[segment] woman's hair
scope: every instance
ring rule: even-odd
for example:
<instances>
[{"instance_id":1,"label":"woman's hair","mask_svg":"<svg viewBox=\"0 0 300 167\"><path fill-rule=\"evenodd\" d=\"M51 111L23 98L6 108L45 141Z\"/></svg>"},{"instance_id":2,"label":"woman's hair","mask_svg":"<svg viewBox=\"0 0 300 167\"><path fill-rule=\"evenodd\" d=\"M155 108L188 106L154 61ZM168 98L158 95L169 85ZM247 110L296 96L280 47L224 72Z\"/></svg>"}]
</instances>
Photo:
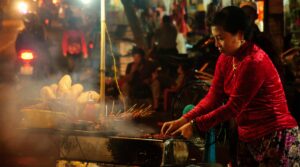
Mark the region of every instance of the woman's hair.
<instances>
[{"instance_id":1,"label":"woman's hair","mask_svg":"<svg viewBox=\"0 0 300 167\"><path fill-rule=\"evenodd\" d=\"M249 19L248 18L244 12L243 10L238 7L234 6L229 6L222 9L222 10L216 13L212 21L212 26L218 26L222 27L225 31L231 33L231 34L235 34L239 32L240 31L244 32L244 35L247 35L248 28L250 27ZM246 36L245 39L247 39Z\"/></svg>"},{"instance_id":2,"label":"woman's hair","mask_svg":"<svg viewBox=\"0 0 300 167\"><path fill-rule=\"evenodd\" d=\"M251 42L252 43L254 43L264 50L269 56L275 66L282 77L282 65L278 55L278 52L274 45L269 36L266 36L260 32L256 25L250 22L249 16L244 12L241 8L233 6L229 6L224 8L215 15L213 20L212 22L212 26L218 26L222 27L225 31L231 33L231 34L235 34L241 31L244 33L244 39Z\"/></svg>"}]
</instances>

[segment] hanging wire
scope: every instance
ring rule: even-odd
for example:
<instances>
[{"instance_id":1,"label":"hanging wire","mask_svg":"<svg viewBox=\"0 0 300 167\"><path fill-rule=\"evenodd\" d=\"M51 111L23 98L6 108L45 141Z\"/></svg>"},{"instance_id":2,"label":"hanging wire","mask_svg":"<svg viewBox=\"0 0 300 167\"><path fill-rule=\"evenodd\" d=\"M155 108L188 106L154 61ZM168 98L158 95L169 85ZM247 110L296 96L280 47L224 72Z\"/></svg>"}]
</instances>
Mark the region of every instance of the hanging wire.
<instances>
[{"instance_id":1,"label":"hanging wire","mask_svg":"<svg viewBox=\"0 0 300 167\"><path fill-rule=\"evenodd\" d=\"M107 34L109 42L109 46L111 55L113 59L113 66L114 76L114 80L116 84L118 91L120 95L120 98L123 104L124 110L125 112L126 108L125 98L120 88L117 77L117 70L118 72L117 68L115 56L113 52L112 45L112 43L109 32L108 33L108 29L106 23L104 23L105 30Z\"/></svg>"}]
</instances>

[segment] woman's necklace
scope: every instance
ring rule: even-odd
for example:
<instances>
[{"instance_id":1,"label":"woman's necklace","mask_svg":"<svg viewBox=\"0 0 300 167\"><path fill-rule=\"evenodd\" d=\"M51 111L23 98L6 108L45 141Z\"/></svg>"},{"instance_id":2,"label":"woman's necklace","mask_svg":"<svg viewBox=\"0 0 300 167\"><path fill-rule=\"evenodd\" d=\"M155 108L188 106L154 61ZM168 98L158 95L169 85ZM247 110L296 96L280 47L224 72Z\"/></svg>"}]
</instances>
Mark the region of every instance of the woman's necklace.
<instances>
[{"instance_id":1,"label":"woman's necklace","mask_svg":"<svg viewBox=\"0 0 300 167\"><path fill-rule=\"evenodd\" d=\"M237 62L236 64L235 59L233 56L232 63L232 67L234 72L235 72L239 64L239 62Z\"/></svg>"},{"instance_id":2,"label":"woman's necklace","mask_svg":"<svg viewBox=\"0 0 300 167\"><path fill-rule=\"evenodd\" d=\"M233 76L235 79L237 69L240 63L240 61L236 60L233 56L232 63Z\"/></svg>"},{"instance_id":3,"label":"woman's necklace","mask_svg":"<svg viewBox=\"0 0 300 167\"><path fill-rule=\"evenodd\" d=\"M240 61L234 57L232 59L232 68L235 76L235 73L240 63ZM241 48L242 46L243 48L242 44L243 46L245 42L245 40L241 40L240 43L241 43L239 47L239 51Z\"/></svg>"}]
</instances>

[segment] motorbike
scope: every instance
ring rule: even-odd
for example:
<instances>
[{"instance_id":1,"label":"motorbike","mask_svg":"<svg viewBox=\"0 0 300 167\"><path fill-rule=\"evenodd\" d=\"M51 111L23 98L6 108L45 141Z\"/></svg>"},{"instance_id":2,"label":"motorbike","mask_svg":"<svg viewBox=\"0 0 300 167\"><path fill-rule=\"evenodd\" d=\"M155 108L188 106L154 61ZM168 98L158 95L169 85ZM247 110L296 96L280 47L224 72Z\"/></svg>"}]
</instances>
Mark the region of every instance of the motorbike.
<instances>
[{"instance_id":1,"label":"motorbike","mask_svg":"<svg viewBox=\"0 0 300 167\"><path fill-rule=\"evenodd\" d=\"M50 73L50 66L48 62L47 63L48 59L45 59L40 53L35 51L32 49L23 49L17 52L16 65L16 71L17 77L24 78L24 77L28 77L34 79L39 79L48 77Z\"/></svg>"},{"instance_id":2,"label":"motorbike","mask_svg":"<svg viewBox=\"0 0 300 167\"><path fill-rule=\"evenodd\" d=\"M28 17L25 24L25 29L22 30L17 36L15 45L17 54L16 63L16 69L17 77L30 77L39 79L45 77L49 76L51 67L51 61L49 57L49 53L44 36L42 27L33 24L33 21L28 21ZM33 15L29 17L34 17Z\"/></svg>"}]
</instances>

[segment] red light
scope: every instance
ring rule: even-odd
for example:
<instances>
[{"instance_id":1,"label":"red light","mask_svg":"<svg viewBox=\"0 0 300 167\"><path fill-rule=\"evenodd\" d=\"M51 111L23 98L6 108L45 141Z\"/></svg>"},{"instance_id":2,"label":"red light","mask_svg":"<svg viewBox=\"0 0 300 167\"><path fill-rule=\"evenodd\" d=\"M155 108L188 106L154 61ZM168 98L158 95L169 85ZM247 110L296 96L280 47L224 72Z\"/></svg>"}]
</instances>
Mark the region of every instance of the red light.
<instances>
[{"instance_id":1,"label":"red light","mask_svg":"<svg viewBox=\"0 0 300 167\"><path fill-rule=\"evenodd\" d=\"M92 49L94 48L94 46L93 42L90 42L89 44L89 48Z\"/></svg>"},{"instance_id":2,"label":"red light","mask_svg":"<svg viewBox=\"0 0 300 167\"><path fill-rule=\"evenodd\" d=\"M25 51L21 53L21 59L26 60L32 60L34 57L33 53L29 51Z\"/></svg>"},{"instance_id":3,"label":"red light","mask_svg":"<svg viewBox=\"0 0 300 167\"><path fill-rule=\"evenodd\" d=\"M44 23L47 25L49 24L49 19L45 19Z\"/></svg>"}]
</instances>

